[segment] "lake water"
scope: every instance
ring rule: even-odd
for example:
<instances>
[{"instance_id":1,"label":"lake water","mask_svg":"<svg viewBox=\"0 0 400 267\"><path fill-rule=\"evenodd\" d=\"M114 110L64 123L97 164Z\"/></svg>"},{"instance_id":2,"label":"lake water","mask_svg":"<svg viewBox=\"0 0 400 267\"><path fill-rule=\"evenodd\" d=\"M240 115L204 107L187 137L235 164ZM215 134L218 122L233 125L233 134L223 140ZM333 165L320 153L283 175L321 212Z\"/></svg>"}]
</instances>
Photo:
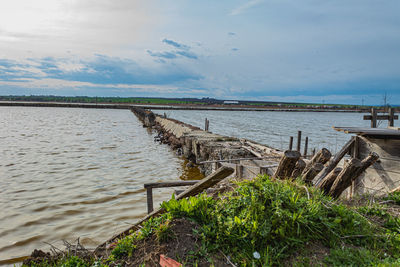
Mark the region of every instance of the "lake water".
<instances>
[{"instance_id":1,"label":"lake water","mask_svg":"<svg viewBox=\"0 0 400 267\"><path fill-rule=\"evenodd\" d=\"M44 242L62 247L60 240L65 239L72 242L79 237L81 242L88 247L93 247L126 228L146 213L146 196L142 184L150 182L200 178L199 174L187 169L184 161L176 156L168 146L154 143L153 139L154 135L145 128L129 110L82 109L22 107L0 107L0 260L27 255L35 248L50 249ZM277 112L203 111L164 111L168 116L203 128L206 116L210 121L210 131L224 135L246 138L280 149L287 149L289 136L296 136L298 130L303 131L303 137L308 136L310 140L310 148L326 147L335 153L351 136L333 131L332 126L368 126L370 122L362 120L362 113ZM170 197L173 189L154 189L155 206Z\"/></svg>"},{"instance_id":2,"label":"lake water","mask_svg":"<svg viewBox=\"0 0 400 267\"><path fill-rule=\"evenodd\" d=\"M143 183L193 178L197 175L188 174L183 160L175 156L174 152L167 146L154 143L152 134L148 132L131 112L126 110L78 109L54 108L0 107L0 250L0 260L27 255L35 248L50 249L44 242L60 245L62 238L72 242L78 237L87 247L93 247L126 228L146 213L146 196ZM155 206L172 195L173 189L154 190Z\"/></svg>"},{"instance_id":3,"label":"lake water","mask_svg":"<svg viewBox=\"0 0 400 267\"><path fill-rule=\"evenodd\" d=\"M302 130L302 148L303 146L305 137L309 136L309 151L314 148L318 149L325 147L335 154L349 140L351 135L333 130L331 126L351 126L370 127L370 121L363 121L363 113L331 112L282 112L274 111L270 112L266 111L261 112L249 111L220 111L168 110L165 112L168 117L176 119L204 129L204 122L206 117L210 122L209 130L215 133L242 138L246 138L279 149L284 150L288 148L290 135L294 137L293 147L296 148L297 136L297 132ZM381 121L379 127L387 127L387 121ZM164 114L165 111L155 110L154 113ZM399 121L395 121L395 126L399 127Z\"/></svg>"}]
</instances>

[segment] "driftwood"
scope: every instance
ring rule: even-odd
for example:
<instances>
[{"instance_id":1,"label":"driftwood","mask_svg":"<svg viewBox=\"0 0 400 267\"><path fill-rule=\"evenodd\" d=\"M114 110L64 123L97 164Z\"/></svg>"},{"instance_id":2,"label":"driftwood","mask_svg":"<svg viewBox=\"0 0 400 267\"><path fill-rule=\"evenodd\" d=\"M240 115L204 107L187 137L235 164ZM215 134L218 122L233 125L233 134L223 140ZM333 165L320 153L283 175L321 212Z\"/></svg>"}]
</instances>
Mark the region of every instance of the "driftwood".
<instances>
[{"instance_id":1,"label":"driftwood","mask_svg":"<svg viewBox=\"0 0 400 267\"><path fill-rule=\"evenodd\" d=\"M324 165L320 163L316 163L311 166L310 166L306 172L303 171L302 176L302 178L306 183L311 185L313 180L318 173L323 170L324 166Z\"/></svg>"},{"instance_id":2,"label":"driftwood","mask_svg":"<svg viewBox=\"0 0 400 267\"><path fill-rule=\"evenodd\" d=\"M340 195L346 188L350 186L352 182L357 178L370 166L376 162L379 158L378 154L372 151L368 157L361 161L357 159L351 159L346 165L338 176L330 189L329 194L336 198L340 196Z\"/></svg>"},{"instance_id":3,"label":"driftwood","mask_svg":"<svg viewBox=\"0 0 400 267\"><path fill-rule=\"evenodd\" d=\"M291 175L292 178L296 178L300 176L301 176L301 174L306 166L306 163L303 159L299 159L296 164L294 169Z\"/></svg>"},{"instance_id":4,"label":"driftwood","mask_svg":"<svg viewBox=\"0 0 400 267\"><path fill-rule=\"evenodd\" d=\"M226 166L222 166L217 170L213 173L200 181L183 192L176 197L177 200L196 195L206 189L216 184L224 179L233 173L234 169ZM110 244L116 240L121 238L127 235L132 231L136 231L140 229L140 225L151 218L163 213L166 210L159 208L146 216L137 222L132 226L126 230L119 234L114 236L113 237L97 247L95 251L101 250L105 250L108 244Z\"/></svg>"},{"instance_id":5,"label":"driftwood","mask_svg":"<svg viewBox=\"0 0 400 267\"><path fill-rule=\"evenodd\" d=\"M342 171L342 168L338 167L337 167L331 171L322 181L317 187L324 191L326 194L330 192L329 191L332 185L341 171Z\"/></svg>"},{"instance_id":6,"label":"driftwood","mask_svg":"<svg viewBox=\"0 0 400 267\"><path fill-rule=\"evenodd\" d=\"M344 156L350 149L354 143L355 141L353 137L352 139L350 139L338 153L329 161L328 165L324 167L324 168L315 178L314 185L317 186L321 183L321 182L337 165Z\"/></svg>"},{"instance_id":7,"label":"driftwood","mask_svg":"<svg viewBox=\"0 0 400 267\"><path fill-rule=\"evenodd\" d=\"M285 151L273 176L274 178L278 178L283 179L291 177L291 173L292 174L297 162L301 155L300 152L296 151L286 150L288 151Z\"/></svg>"}]
</instances>

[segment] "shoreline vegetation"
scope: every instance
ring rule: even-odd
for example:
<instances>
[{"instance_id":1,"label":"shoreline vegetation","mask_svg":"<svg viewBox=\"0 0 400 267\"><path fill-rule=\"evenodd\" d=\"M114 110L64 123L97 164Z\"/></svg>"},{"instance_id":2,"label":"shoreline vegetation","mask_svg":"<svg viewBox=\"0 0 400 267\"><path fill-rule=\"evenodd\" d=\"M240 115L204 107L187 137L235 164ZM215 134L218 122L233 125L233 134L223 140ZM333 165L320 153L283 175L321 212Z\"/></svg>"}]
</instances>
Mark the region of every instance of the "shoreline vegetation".
<instances>
[{"instance_id":1,"label":"shoreline vegetation","mask_svg":"<svg viewBox=\"0 0 400 267\"><path fill-rule=\"evenodd\" d=\"M289 110L305 110L309 111L316 110L320 111L327 110L334 110L360 112L367 112L374 106L358 105L332 104L304 103L293 103L262 101L252 101L242 100L238 101L224 100L209 98L159 98L137 97L99 97L77 96L72 97L62 96L0 96L0 102L7 103L35 102L46 103L64 103L87 104L101 104L108 105L112 104L119 105L167 105L177 107L219 108L234 109L259 109L278 110L282 109Z\"/></svg>"},{"instance_id":2,"label":"shoreline vegetation","mask_svg":"<svg viewBox=\"0 0 400 267\"><path fill-rule=\"evenodd\" d=\"M79 242L75 245L67 244L67 249L63 251L53 248L51 253L35 251L30 258L24 261L24 266L159 266L161 254L186 266L400 266L400 260L400 193L394 193L382 198L374 198L370 196L362 196L351 201L335 200L314 187L309 187L300 180L279 180L263 175L250 180L231 182L223 194L211 196L204 193L195 197L178 200L174 197L160 205L166 212L145 222L138 231L134 231L109 246L107 250L94 252L84 249Z\"/></svg>"}]
</instances>

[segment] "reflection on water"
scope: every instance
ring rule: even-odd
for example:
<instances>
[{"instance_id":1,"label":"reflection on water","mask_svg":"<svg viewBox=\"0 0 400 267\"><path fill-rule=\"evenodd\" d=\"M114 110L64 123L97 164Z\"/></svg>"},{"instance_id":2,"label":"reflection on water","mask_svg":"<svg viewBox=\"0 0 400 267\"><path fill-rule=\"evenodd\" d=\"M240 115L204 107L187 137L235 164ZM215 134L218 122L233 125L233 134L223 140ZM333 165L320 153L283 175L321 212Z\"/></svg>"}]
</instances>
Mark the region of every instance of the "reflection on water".
<instances>
[{"instance_id":1,"label":"reflection on water","mask_svg":"<svg viewBox=\"0 0 400 267\"><path fill-rule=\"evenodd\" d=\"M29 254L35 248L49 249L45 242L59 244L62 239L73 241L80 236L80 242L89 247L93 247L115 234L126 228L146 213L146 196L142 185L148 182L169 181L179 179L197 179L201 176L196 169L186 168L186 162L175 155L168 146L155 143L152 137L130 111L123 110L79 109L20 107L0 107L0 219L0 260ZM173 188L154 190L155 206L172 195Z\"/></svg>"},{"instance_id":2,"label":"reflection on water","mask_svg":"<svg viewBox=\"0 0 400 267\"><path fill-rule=\"evenodd\" d=\"M302 131L303 143L306 136L309 136L309 151L314 148L319 149L326 146L331 152L336 152L349 140L350 135L338 132L332 129L332 126L349 126L370 127L370 121L364 121L362 113L321 112L269 112L265 111L261 112L247 111L218 111L168 110L166 112L167 116L193 125L204 129L204 122L206 117L210 122L210 131L224 135L250 139L269 146L280 149L287 149L289 144L289 137L294 135L294 147L296 144L297 131ZM387 121L380 121L380 127L387 127ZM398 128L400 125L398 119L395 124ZM154 113L163 113L163 112L155 110Z\"/></svg>"}]
</instances>

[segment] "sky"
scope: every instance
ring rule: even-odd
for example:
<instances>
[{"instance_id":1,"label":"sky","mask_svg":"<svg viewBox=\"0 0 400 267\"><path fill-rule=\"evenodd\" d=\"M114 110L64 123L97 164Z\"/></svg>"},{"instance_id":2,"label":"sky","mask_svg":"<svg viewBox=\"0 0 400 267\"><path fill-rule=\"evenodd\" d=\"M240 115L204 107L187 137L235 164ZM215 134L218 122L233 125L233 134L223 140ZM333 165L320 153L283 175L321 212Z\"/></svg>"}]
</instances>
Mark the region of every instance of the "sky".
<instances>
[{"instance_id":1,"label":"sky","mask_svg":"<svg viewBox=\"0 0 400 267\"><path fill-rule=\"evenodd\" d=\"M386 93L388 104L400 105L400 0L220 0L216 1L174 0L5 0L0 2L0 95L44 95L146 97L211 97L221 99L381 105Z\"/></svg>"}]
</instances>

